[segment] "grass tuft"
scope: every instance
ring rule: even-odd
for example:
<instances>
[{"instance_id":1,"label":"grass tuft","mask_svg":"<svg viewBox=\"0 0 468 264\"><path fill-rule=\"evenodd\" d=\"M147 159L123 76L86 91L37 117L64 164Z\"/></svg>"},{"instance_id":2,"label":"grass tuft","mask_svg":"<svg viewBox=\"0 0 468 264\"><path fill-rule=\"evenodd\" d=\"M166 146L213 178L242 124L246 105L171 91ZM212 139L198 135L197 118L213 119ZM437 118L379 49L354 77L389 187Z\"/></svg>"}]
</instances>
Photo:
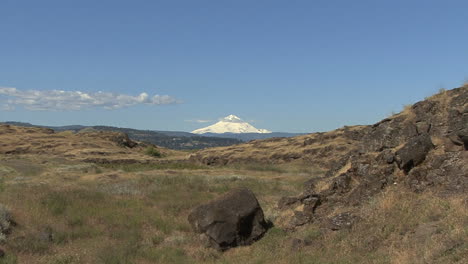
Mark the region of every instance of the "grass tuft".
<instances>
[{"instance_id":1,"label":"grass tuft","mask_svg":"<svg viewBox=\"0 0 468 264\"><path fill-rule=\"evenodd\" d=\"M152 146L148 146L145 150L145 154L153 157L159 158L163 156L161 152L159 150Z\"/></svg>"}]
</instances>

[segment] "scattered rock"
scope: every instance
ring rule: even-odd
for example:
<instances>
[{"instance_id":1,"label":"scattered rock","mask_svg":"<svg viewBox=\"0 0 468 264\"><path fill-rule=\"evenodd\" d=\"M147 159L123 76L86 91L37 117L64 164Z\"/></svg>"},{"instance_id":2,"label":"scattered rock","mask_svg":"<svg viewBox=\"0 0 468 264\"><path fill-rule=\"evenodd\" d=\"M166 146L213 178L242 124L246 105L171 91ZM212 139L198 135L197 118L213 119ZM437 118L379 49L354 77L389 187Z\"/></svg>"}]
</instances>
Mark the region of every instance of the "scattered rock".
<instances>
[{"instance_id":1,"label":"scattered rock","mask_svg":"<svg viewBox=\"0 0 468 264\"><path fill-rule=\"evenodd\" d=\"M290 247L292 251L298 251L307 246L311 245L311 241L307 240L307 239L305 240L297 238L292 238L290 242Z\"/></svg>"},{"instance_id":2,"label":"scattered rock","mask_svg":"<svg viewBox=\"0 0 468 264\"><path fill-rule=\"evenodd\" d=\"M394 154L390 149L386 149L381 152L377 158L377 159L381 160L386 163L389 164L393 163L395 159L395 155Z\"/></svg>"},{"instance_id":3,"label":"scattered rock","mask_svg":"<svg viewBox=\"0 0 468 264\"><path fill-rule=\"evenodd\" d=\"M300 201L298 197L283 197L279 200L278 204L278 208L281 210L296 204L297 206L300 202Z\"/></svg>"},{"instance_id":4,"label":"scattered rock","mask_svg":"<svg viewBox=\"0 0 468 264\"><path fill-rule=\"evenodd\" d=\"M13 222L10 211L4 206L5 205L0 204L0 234L7 234L10 230L11 226Z\"/></svg>"},{"instance_id":5,"label":"scattered rock","mask_svg":"<svg viewBox=\"0 0 468 264\"><path fill-rule=\"evenodd\" d=\"M423 121L416 123L417 132L419 135L429 133L431 128L431 124Z\"/></svg>"},{"instance_id":6,"label":"scattered rock","mask_svg":"<svg viewBox=\"0 0 468 264\"><path fill-rule=\"evenodd\" d=\"M309 212L305 212L302 206L301 205L302 208L298 210L294 210L294 216L288 224L289 224L289 228L285 228L288 229L292 229L297 227L302 226L312 221L312 214Z\"/></svg>"},{"instance_id":7,"label":"scattered rock","mask_svg":"<svg viewBox=\"0 0 468 264\"><path fill-rule=\"evenodd\" d=\"M188 220L195 231L204 234L208 239L208 245L219 250L225 250L236 246L249 245L261 238L266 231L268 226L264 218L263 211L258 202L253 192L246 188L241 188L232 191L208 203L199 206L192 211L188 217Z\"/></svg>"},{"instance_id":8,"label":"scattered rock","mask_svg":"<svg viewBox=\"0 0 468 264\"><path fill-rule=\"evenodd\" d=\"M357 217L351 213L349 212L344 212L346 213L341 213L331 217L327 222L327 227L332 230L335 231L343 229L350 229L357 219Z\"/></svg>"},{"instance_id":9,"label":"scattered rock","mask_svg":"<svg viewBox=\"0 0 468 264\"><path fill-rule=\"evenodd\" d=\"M309 193L305 193L295 197L283 197L279 200L278 204L278 208L280 209L284 209L288 207L295 207L300 205L304 205L307 207L305 211L309 211L312 213L318 205L320 200L318 195L317 194Z\"/></svg>"},{"instance_id":10,"label":"scattered rock","mask_svg":"<svg viewBox=\"0 0 468 264\"><path fill-rule=\"evenodd\" d=\"M118 144L119 146L124 147L132 148L138 145L138 144L130 139L126 133L120 132L113 132L115 133L110 139Z\"/></svg>"},{"instance_id":11,"label":"scattered rock","mask_svg":"<svg viewBox=\"0 0 468 264\"><path fill-rule=\"evenodd\" d=\"M343 174L342 174L333 180L332 184L331 189L333 193L345 193L349 191L350 190L351 178L349 174L347 173Z\"/></svg>"},{"instance_id":12,"label":"scattered rock","mask_svg":"<svg viewBox=\"0 0 468 264\"><path fill-rule=\"evenodd\" d=\"M293 230L298 227L311 222L316 208L320 205L320 196L313 193L308 193L307 191L302 194L298 196L294 197L282 197L279 201L277 207L281 212L276 222L279 226L287 230Z\"/></svg>"},{"instance_id":13,"label":"scattered rock","mask_svg":"<svg viewBox=\"0 0 468 264\"><path fill-rule=\"evenodd\" d=\"M434 146L429 135L428 134L424 134L411 139L410 139L403 147L396 152L396 160L400 169L404 170L407 173L414 167L418 165L424 161L429 151L434 148Z\"/></svg>"},{"instance_id":14,"label":"scattered rock","mask_svg":"<svg viewBox=\"0 0 468 264\"><path fill-rule=\"evenodd\" d=\"M40 231L38 235L38 239L43 242L52 242L54 240L53 231L51 227L46 227L41 231Z\"/></svg>"},{"instance_id":15,"label":"scattered rock","mask_svg":"<svg viewBox=\"0 0 468 264\"><path fill-rule=\"evenodd\" d=\"M309 190L313 191L314 190L316 186L317 178L313 178L309 180L307 180L307 181L303 183L304 190Z\"/></svg>"},{"instance_id":16,"label":"scattered rock","mask_svg":"<svg viewBox=\"0 0 468 264\"><path fill-rule=\"evenodd\" d=\"M447 153L427 157L427 158L424 164L414 168L408 175L407 179L407 183L412 190L418 192L423 191L429 187L442 187L444 193L466 193L468 190L468 165L468 152L464 151L459 151L457 152L445 152Z\"/></svg>"}]
</instances>

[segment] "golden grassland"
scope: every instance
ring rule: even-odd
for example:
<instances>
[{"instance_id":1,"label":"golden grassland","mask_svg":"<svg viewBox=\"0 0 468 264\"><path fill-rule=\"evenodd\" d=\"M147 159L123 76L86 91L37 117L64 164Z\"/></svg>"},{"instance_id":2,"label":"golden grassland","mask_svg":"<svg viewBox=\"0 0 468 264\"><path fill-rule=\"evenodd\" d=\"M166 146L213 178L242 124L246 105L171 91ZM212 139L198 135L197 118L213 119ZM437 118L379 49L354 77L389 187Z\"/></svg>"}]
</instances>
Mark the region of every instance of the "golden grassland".
<instances>
[{"instance_id":1,"label":"golden grassland","mask_svg":"<svg viewBox=\"0 0 468 264\"><path fill-rule=\"evenodd\" d=\"M248 247L240 247L221 253L200 245L197 234L193 233L186 219L191 209L235 187L244 186L253 190L265 212L266 218L274 222L277 212L274 207L281 196L299 194L303 182L312 177L323 176L323 171L296 165L240 165L228 167L208 167L190 164L169 164L97 165L73 161L51 160L38 156L17 156L13 158L1 157L0 162L1 187L0 202L10 209L17 224L2 246L7 254L0 263L224 263L461 263L468 254L468 207L466 197L441 198L430 193L416 194L394 185L380 195L357 208L361 218L351 230L331 231L313 223L293 232L286 232L276 227L271 228L261 240ZM310 241L310 245L298 250L293 250L290 243L294 237Z\"/></svg>"}]
</instances>

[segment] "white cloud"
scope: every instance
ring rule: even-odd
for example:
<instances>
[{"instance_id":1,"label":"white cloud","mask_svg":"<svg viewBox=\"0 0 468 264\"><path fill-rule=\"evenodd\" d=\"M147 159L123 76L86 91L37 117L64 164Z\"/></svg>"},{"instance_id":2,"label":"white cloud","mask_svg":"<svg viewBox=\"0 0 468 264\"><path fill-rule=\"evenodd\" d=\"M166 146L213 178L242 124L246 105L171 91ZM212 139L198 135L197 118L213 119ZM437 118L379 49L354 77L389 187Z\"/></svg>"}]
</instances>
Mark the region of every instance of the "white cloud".
<instances>
[{"instance_id":1,"label":"white cloud","mask_svg":"<svg viewBox=\"0 0 468 264\"><path fill-rule=\"evenodd\" d=\"M179 101L167 95L155 95L151 97L146 93L142 93L137 96L105 92L86 93L79 91L45 90L46 91L34 90L20 90L16 88L0 87L0 99L2 95L8 97L7 101L0 101L1 109L13 109L15 105L19 105L29 110L37 111L44 110L79 110L96 107L100 107L106 109L116 109L140 104L159 105L179 103Z\"/></svg>"},{"instance_id":2,"label":"white cloud","mask_svg":"<svg viewBox=\"0 0 468 264\"><path fill-rule=\"evenodd\" d=\"M196 119L192 119L190 120L184 120L187 122L204 123L214 122L212 120Z\"/></svg>"},{"instance_id":3,"label":"white cloud","mask_svg":"<svg viewBox=\"0 0 468 264\"><path fill-rule=\"evenodd\" d=\"M9 104L2 104L4 105L0 105L0 110L5 111L12 111L16 108L15 107Z\"/></svg>"}]
</instances>

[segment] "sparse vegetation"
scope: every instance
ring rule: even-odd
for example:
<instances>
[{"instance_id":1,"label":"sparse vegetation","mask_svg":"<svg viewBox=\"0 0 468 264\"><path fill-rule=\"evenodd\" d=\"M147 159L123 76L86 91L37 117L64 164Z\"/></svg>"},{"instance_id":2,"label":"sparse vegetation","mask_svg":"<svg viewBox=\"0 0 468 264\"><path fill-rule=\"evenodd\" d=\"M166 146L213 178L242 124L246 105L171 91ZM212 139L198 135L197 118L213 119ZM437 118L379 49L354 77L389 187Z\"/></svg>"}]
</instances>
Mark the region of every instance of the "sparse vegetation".
<instances>
[{"instance_id":1,"label":"sparse vegetation","mask_svg":"<svg viewBox=\"0 0 468 264\"><path fill-rule=\"evenodd\" d=\"M105 169L112 170L121 170L127 172L149 171L152 170L194 170L209 169L208 166L191 163L185 162L172 162L168 163L145 163L123 164L101 164L100 166Z\"/></svg>"},{"instance_id":2,"label":"sparse vegetation","mask_svg":"<svg viewBox=\"0 0 468 264\"><path fill-rule=\"evenodd\" d=\"M158 158L162 157L162 155L160 151L154 147L152 146L150 146L145 149L145 154L150 156Z\"/></svg>"},{"instance_id":3,"label":"sparse vegetation","mask_svg":"<svg viewBox=\"0 0 468 264\"><path fill-rule=\"evenodd\" d=\"M239 169L238 173L246 172L245 176L218 175L216 168L207 176L176 174L153 175L151 170L134 171L138 181L133 184L139 191L139 195L117 195L104 192L102 185L90 182L73 187L49 186L32 187L16 185L6 189L0 196L2 200L26 214L20 225L26 227L15 231L6 244L6 249L12 253L2 261L6 263L35 259L39 256L45 261L33 261L27 263L79 263L83 262L106 263L252 263L377 263L423 263L414 252L432 252L422 260L438 263L453 263L467 252L468 231L463 216L468 214L463 197L446 200L429 194L420 195L409 192L401 192L396 188L391 189L360 207L363 220L350 230L334 232L309 225L297 233L289 233L275 227L268 231L264 238L248 248L238 248L222 254L197 244L197 236L191 230L186 219L187 212L195 206L237 186L248 186L257 194L267 215L280 196L297 193L300 187L272 179L248 176L249 170ZM311 242L308 248L291 254L290 242L295 236ZM45 226L51 226L52 241L42 240L38 235ZM283 171L261 170L256 173L272 173L280 176ZM49 257L51 251L61 251L61 257ZM88 251L86 257L74 252ZM25 219L36 219L32 223Z\"/></svg>"},{"instance_id":4,"label":"sparse vegetation","mask_svg":"<svg viewBox=\"0 0 468 264\"><path fill-rule=\"evenodd\" d=\"M266 210L275 206L278 195L291 195L298 191L297 179L292 179L292 185L283 185L276 179L251 177L249 170L240 169L227 172L217 169L207 170L206 166L184 165L165 165L164 167L135 165L127 166L127 171L133 175L131 179L105 183L93 182L81 182L77 185L64 186L61 182L36 186L20 185L12 185L0 194L0 199L25 214L18 227L5 244L5 249L12 254L11 259L18 258L19 264L27 260L30 263L140 263L150 262L165 263L210 262L215 263L220 259L220 254L196 245L197 235L193 233L186 219L187 212L197 205L229 190L241 186L246 186L260 194L260 201ZM138 195L110 192L108 187L116 183L130 185L138 191ZM41 239L40 235L45 226L50 227L51 241ZM117 171L123 168L110 165L101 167L104 174L110 171ZM182 168L177 174L160 172L162 168L171 170ZM281 172L258 171L255 173L273 173L280 176ZM61 257L53 257L52 252L61 251ZM196 175L199 169L203 169L205 175ZM88 251L86 257L76 252ZM26 219L35 219L32 223Z\"/></svg>"},{"instance_id":5,"label":"sparse vegetation","mask_svg":"<svg viewBox=\"0 0 468 264\"><path fill-rule=\"evenodd\" d=\"M0 179L0 193L4 191L5 189L5 181L3 177L1 178Z\"/></svg>"}]
</instances>

